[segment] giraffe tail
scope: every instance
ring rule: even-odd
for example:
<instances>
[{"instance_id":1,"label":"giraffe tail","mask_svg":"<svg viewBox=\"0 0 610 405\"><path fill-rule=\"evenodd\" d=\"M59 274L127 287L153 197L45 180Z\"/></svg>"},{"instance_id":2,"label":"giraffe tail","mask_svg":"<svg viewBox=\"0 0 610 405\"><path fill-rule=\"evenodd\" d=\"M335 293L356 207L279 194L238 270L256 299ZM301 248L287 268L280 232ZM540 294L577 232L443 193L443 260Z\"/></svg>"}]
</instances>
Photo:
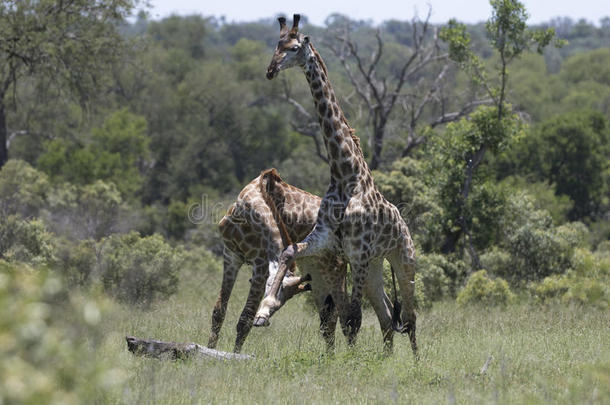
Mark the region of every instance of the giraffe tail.
<instances>
[{"instance_id":1,"label":"giraffe tail","mask_svg":"<svg viewBox=\"0 0 610 405\"><path fill-rule=\"evenodd\" d=\"M392 317L392 326L394 331L398 332L402 334L408 333L410 329L408 325L402 321L401 317L402 305L398 299L396 287L394 268L391 266L393 288L394 294L393 308Z\"/></svg>"}]
</instances>

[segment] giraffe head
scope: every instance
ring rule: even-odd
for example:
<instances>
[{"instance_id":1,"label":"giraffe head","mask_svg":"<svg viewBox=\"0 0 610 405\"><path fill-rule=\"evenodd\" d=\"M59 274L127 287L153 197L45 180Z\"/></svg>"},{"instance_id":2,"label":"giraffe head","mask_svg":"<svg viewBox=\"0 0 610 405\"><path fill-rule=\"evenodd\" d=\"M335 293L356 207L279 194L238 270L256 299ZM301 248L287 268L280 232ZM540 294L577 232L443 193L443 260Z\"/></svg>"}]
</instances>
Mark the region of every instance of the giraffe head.
<instances>
[{"instance_id":1,"label":"giraffe head","mask_svg":"<svg viewBox=\"0 0 610 405\"><path fill-rule=\"evenodd\" d=\"M280 26L280 37L267 71L266 75L269 80L273 79L280 71L295 66L304 66L308 57L310 52L309 41L309 37L298 32L298 25L300 18L300 14L294 14L292 28L289 30L286 25L286 21L285 17L279 17L278 19Z\"/></svg>"},{"instance_id":2,"label":"giraffe head","mask_svg":"<svg viewBox=\"0 0 610 405\"><path fill-rule=\"evenodd\" d=\"M277 294L270 294L271 289L277 273L277 267L274 272L270 265L270 273L268 279L264 298L261 302L254 321L254 326L270 326L269 318L278 310L290 299L299 293L311 290L311 284L302 284L312 280L309 274L301 277L295 276L291 273L286 274L282 281L282 285Z\"/></svg>"}]
</instances>

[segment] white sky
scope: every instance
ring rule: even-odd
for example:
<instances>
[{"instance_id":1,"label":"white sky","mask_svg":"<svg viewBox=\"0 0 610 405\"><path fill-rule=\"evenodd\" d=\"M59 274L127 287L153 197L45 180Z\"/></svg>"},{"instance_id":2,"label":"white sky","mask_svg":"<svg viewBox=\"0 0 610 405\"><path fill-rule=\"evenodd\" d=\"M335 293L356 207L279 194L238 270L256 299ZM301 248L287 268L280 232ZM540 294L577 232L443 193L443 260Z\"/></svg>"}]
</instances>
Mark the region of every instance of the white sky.
<instances>
[{"instance_id":1,"label":"white sky","mask_svg":"<svg viewBox=\"0 0 610 405\"><path fill-rule=\"evenodd\" d=\"M281 13L290 17L294 13L300 13L307 16L313 24L322 25L327 16L334 12L345 14L354 19L372 20L375 24L390 19L409 20L416 14L425 19L429 4L432 8L431 22L443 23L454 17L463 22L470 23L483 21L489 18L491 8L488 0L356 0L311 0L294 2L266 0L149 0L153 7L149 11L154 19L162 18L173 13L182 15L191 14L200 14L204 16L225 16L228 22L252 21L262 18L269 18ZM610 16L610 0L522 0L530 16L529 23L548 22L551 18L568 16L575 20L583 18L597 25L602 17ZM284 4L294 4L298 9L286 9Z\"/></svg>"}]
</instances>

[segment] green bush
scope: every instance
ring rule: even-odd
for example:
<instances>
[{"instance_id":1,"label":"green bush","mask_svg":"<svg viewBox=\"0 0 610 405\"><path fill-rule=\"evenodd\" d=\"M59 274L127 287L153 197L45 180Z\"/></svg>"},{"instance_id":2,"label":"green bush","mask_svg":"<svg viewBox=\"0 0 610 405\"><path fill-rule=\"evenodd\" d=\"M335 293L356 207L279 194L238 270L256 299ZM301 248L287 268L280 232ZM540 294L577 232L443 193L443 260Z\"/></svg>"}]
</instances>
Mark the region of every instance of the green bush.
<instances>
[{"instance_id":1,"label":"green bush","mask_svg":"<svg viewBox=\"0 0 610 405\"><path fill-rule=\"evenodd\" d=\"M57 261L56 270L62 274L69 286L86 286L91 284L94 280L94 274L97 268L98 252L98 246L94 240L90 239L84 240L76 243L65 239L60 239L57 243Z\"/></svg>"},{"instance_id":2,"label":"green bush","mask_svg":"<svg viewBox=\"0 0 610 405\"><path fill-rule=\"evenodd\" d=\"M55 247L52 235L46 229L42 221L36 219L32 220L23 220L13 214L9 216L0 216L0 257L12 262L17 261L43 265L53 263L55 252Z\"/></svg>"},{"instance_id":3,"label":"green bush","mask_svg":"<svg viewBox=\"0 0 610 405\"><path fill-rule=\"evenodd\" d=\"M543 302L554 301L592 305L607 308L610 303L610 257L602 252L593 253L585 249L576 249L571 259L571 269L564 274L550 276L537 283L531 283L529 287L531 293L537 301Z\"/></svg>"},{"instance_id":4,"label":"green bush","mask_svg":"<svg viewBox=\"0 0 610 405\"><path fill-rule=\"evenodd\" d=\"M511 280L515 283L526 281L539 280L549 275L563 273L570 267L570 259L575 248L583 245L582 236L587 229L580 223L571 223L556 227L540 228L532 224L527 224L518 228L509 236L507 249L510 253L514 264Z\"/></svg>"},{"instance_id":5,"label":"green bush","mask_svg":"<svg viewBox=\"0 0 610 405\"><path fill-rule=\"evenodd\" d=\"M480 260L482 267L488 270L491 275L506 279L510 279L513 277L514 267L513 259L508 252L494 245L491 250L487 251L480 256Z\"/></svg>"},{"instance_id":6,"label":"green bush","mask_svg":"<svg viewBox=\"0 0 610 405\"><path fill-rule=\"evenodd\" d=\"M586 277L580 277L574 272L571 271L565 274L549 276L540 282L530 284L530 291L534 298L540 302L551 302L574 303L585 305L595 305L606 309L610 304L610 285L607 279L605 281Z\"/></svg>"},{"instance_id":7,"label":"green bush","mask_svg":"<svg viewBox=\"0 0 610 405\"><path fill-rule=\"evenodd\" d=\"M40 172L35 169L25 161L11 159L4 165L0 171L0 215L7 216L7 215L18 214L25 217L38 215L39 211L45 206L46 200L46 196L50 189L48 178L45 174Z\"/></svg>"},{"instance_id":8,"label":"green bush","mask_svg":"<svg viewBox=\"0 0 610 405\"><path fill-rule=\"evenodd\" d=\"M453 279L447 275L452 264L444 256L437 254L429 254L431 255L420 254L417 259L416 274L416 288L419 280L421 284L418 293L422 294L427 306L431 306L432 302L443 299L454 291Z\"/></svg>"},{"instance_id":9,"label":"green bush","mask_svg":"<svg viewBox=\"0 0 610 405\"><path fill-rule=\"evenodd\" d=\"M601 242L597 245L596 252L597 252L602 255L610 256L610 240L606 240Z\"/></svg>"},{"instance_id":10,"label":"green bush","mask_svg":"<svg viewBox=\"0 0 610 405\"><path fill-rule=\"evenodd\" d=\"M427 298L425 294L425 287L422 278L421 274L416 273L415 276L415 307L419 309L423 309L430 308L433 303L429 300Z\"/></svg>"},{"instance_id":11,"label":"green bush","mask_svg":"<svg viewBox=\"0 0 610 405\"><path fill-rule=\"evenodd\" d=\"M458 305L464 305L474 303L488 305L505 305L515 301L515 296L510 290L507 282L500 278L492 279L487 276L486 270L479 270L470 276L466 285L458 294L457 301Z\"/></svg>"},{"instance_id":12,"label":"green bush","mask_svg":"<svg viewBox=\"0 0 610 405\"><path fill-rule=\"evenodd\" d=\"M120 381L123 375L122 371L108 366L113 361L96 354L96 346L100 336L99 323L105 311L107 301L70 295L59 279L50 272L40 268L34 269L25 264L11 264L0 260L0 343L0 402L10 404L61 404L104 403L110 400L112 386Z\"/></svg>"},{"instance_id":13,"label":"green bush","mask_svg":"<svg viewBox=\"0 0 610 405\"><path fill-rule=\"evenodd\" d=\"M157 234L146 237L141 237L135 231L124 235L114 234L101 241L100 268L101 279L105 290L120 300L135 304L148 305L157 298L163 298L172 294L177 290L178 280L178 273L181 267L183 259L182 254L165 242L163 238Z\"/></svg>"},{"instance_id":14,"label":"green bush","mask_svg":"<svg viewBox=\"0 0 610 405\"><path fill-rule=\"evenodd\" d=\"M144 162L149 156L149 140L146 135L147 125L145 118L130 113L125 109L121 109L107 116L102 126L93 129L87 143L59 138L46 142L44 151L38 159L38 166L46 173L54 179L81 185L91 184L97 180L114 183L124 198L128 199L140 190L144 181L140 171Z\"/></svg>"},{"instance_id":15,"label":"green bush","mask_svg":"<svg viewBox=\"0 0 610 405\"><path fill-rule=\"evenodd\" d=\"M59 184L50 192L48 197L49 207L44 216L46 221L55 233L77 239L85 239L92 238L98 240L115 232L128 230L132 226L125 218L127 210L119 191L113 183L107 183L100 180L84 186L75 186L68 183Z\"/></svg>"}]
</instances>

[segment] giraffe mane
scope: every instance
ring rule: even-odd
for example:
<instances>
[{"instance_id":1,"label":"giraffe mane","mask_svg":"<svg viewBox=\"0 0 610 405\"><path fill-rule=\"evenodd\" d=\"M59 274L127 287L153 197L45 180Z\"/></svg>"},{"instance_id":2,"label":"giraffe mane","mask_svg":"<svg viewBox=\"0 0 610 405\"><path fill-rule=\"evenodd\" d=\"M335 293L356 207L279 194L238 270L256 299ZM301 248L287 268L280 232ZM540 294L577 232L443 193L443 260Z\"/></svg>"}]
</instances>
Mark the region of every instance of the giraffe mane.
<instances>
[{"instance_id":1,"label":"giraffe mane","mask_svg":"<svg viewBox=\"0 0 610 405\"><path fill-rule=\"evenodd\" d=\"M328 74L326 66L323 60L318 52L312 43L310 42L309 44L313 52L323 71L328 78Z\"/></svg>"},{"instance_id":2,"label":"giraffe mane","mask_svg":"<svg viewBox=\"0 0 610 405\"><path fill-rule=\"evenodd\" d=\"M349 124L338 102L337 105L341 111L342 121L347 127L350 132L350 136L358 148L361 149L360 143L360 139L355 134L355 130ZM317 50L310 41L310 46L312 50L326 77L328 77L328 72L325 63Z\"/></svg>"}]
</instances>

